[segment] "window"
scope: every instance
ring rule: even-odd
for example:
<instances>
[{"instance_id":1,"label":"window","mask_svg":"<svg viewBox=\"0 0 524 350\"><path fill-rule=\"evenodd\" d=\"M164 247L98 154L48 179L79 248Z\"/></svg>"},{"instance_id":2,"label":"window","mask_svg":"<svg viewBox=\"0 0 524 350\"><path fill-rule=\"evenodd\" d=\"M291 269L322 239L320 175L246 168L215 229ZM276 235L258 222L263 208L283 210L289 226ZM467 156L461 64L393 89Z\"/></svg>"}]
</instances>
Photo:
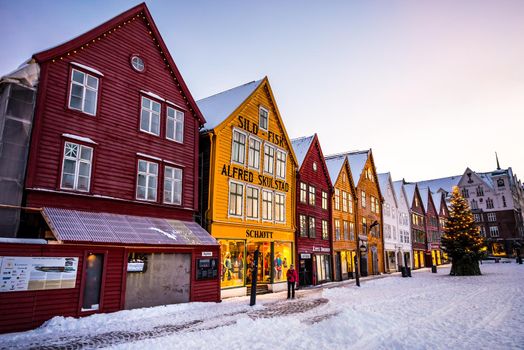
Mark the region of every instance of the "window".
<instances>
[{"instance_id":1,"label":"window","mask_svg":"<svg viewBox=\"0 0 524 350\"><path fill-rule=\"evenodd\" d=\"M314 162L312 164L313 171L316 172L317 170L317 164L318 163Z\"/></svg>"},{"instance_id":2,"label":"window","mask_svg":"<svg viewBox=\"0 0 524 350\"><path fill-rule=\"evenodd\" d=\"M365 208L366 206L366 194L363 190L361 193L361 204L362 208Z\"/></svg>"},{"instance_id":3,"label":"window","mask_svg":"<svg viewBox=\"0 0 524 350\"><path fill-rule=\"evenodd\" d=\"M474 214L474 221L476 222L480 222L481 220L481 215L479 214Z\"/></svg>"},{"instance_id":4,"label":"window","mask_svg":"<svg viewBox=\"0 0 524 350\"><path fill-rule=\"evenodd\" d=\"M329 239L328 221L326 220L322 220L322 239L326 239L325 240Z\"/></svg>"},{"instance_id":5,"label":"window","mask_svg":"<svg viewBox=\"0 0 524 350\"><path fill-rule=\"evenodd\" d=\"M371 212L376 212L375 198L372 196L370 196L370 200L371 206L370 204L371 210Z\"/></svg>"},{"instance_id":6,"label":"window","mask_svg":"<svg viewBox=\"0 0 524 350\"><path fill-rule=\"evenodd\" d=\"M139 72L143 72L145 68L145 65L143 60L139 57L135 55L133 55L131 59L131 63L133 68L137 71Z\"/></svg>"},{"instance_id":7,"label":"window","mask_svg":"<svg viewBox=\"0 0 524 350\"><path fill-rule=\"evenodd\" d=\"M486 201L486 208L489 209L493 209L494 207L493 200L490 198L489 197Z\"/></svg>"},{"instance_id":8,"label":"window","mask_svg":"<svg viewBox=\"0 0 524 350\"><path fill-rule=\"evenodd\" d=\"M260 129L267 131L268 129L268 121L269 111L265 108L261 106L259 108L259 125Z\"/></svg>"},{"instance_id":9,"label":"window","mask_svg":"<svg viewBox=\"0 0 524 350\"><path fill-rule=\"evenodd\" d=\"M480 226L479 228L480 230L480 235L484 237L486 236L485 228L484 226Z\"/></svg>"},{"instance_id":10,"label":"window","mask_svg":"<svg viewBox=\"0 0 524 350\"><path fill-rule=\"evenodd\" d=\"M487 218L489 222L495 222L496 220L496 213L487 213Z\"/></svg>"},{"instance_id":11,"label":"window","mask_svg":"<svg viewBox=\"0 0 524 350\"><path fill-rule=\"evenodd\" d=\"M300 185L300 202L303 203L307 203L307 184L301 182Z\"/></svg>"},{"instance_id":12,"label":"window","mask_svg":"<svg viewBox=\"0 0 524 350\"><path fill-rule=\"evenodd\" d=\"M246 139L246 135L236 130L233 130L233 134L232 157L232 161L240 164L244 164L245 162L245 153Z\"/></svg>"},{"instance_id":13,"label":"window","mask_svg":"<svg viewBox=\"0 0 524 350\"><path fill-rule=\"evenodd\" d=\"M504 187L504 180L502 179L498 179L497 182L497 186L500 187Z\"/></svg>"},{"instance_id":14,"label":"window","mask_svg":"<svg viewBox=\"0 0 524 350\"><path fill-rule=\"evenodd\" d=\"M181 205L182 203L182 169L166 166L164 170L164 202L167 203Z\"/></svg>"},{"instance_id":15,"label":"window","mask_svg":"<svg viewBox=\"0 0 524 350\"><path fill-rule=\"evenodd\" d=\"M254 219L258 219L259 217L259 190L260 189L248 186L246 188L246 216L249 218Z\"/></svg>"},{"instance_id":16,"label":"window","mask_svg":"<svg viewBox=\"0 0 524 350\"><path fill-rule=\"evenodd\" d=\"M346 173L344 173L346 172L342 173L342 183L345 183L346 181Z\"/></svg>"},{"instance_id":17,"label":"window","mask_svg":"<svg viewBox=\"0 0 524 350\"><path fill-rule=\"evenodd\" d=\"M156 201L157 197L158 168L158 164L156 163L143 160L138 160L138 175L136 197L137 199L151 201Z\"/></svg>"},{"instance_id":18,"label":"window","mask_svg":"<svg viewBox=\"0 0 524 350\"><path fill-rule=\"evenodd\" d=\"M166 138L179 142L183 142L184 124L184 113L176 109L167 106L167 111L166 134Z\"/></svg>"},{"instance_id":19,"label":"window","mask_svg":"<svg viewBox=\"0 0 524 350\"><path fill-rule=\"evenodd\" d=\"M285 195L280 193L275 193L275 220L278 222L285 222Z\"/></svg>"},{"instance_id":20,"label":"window","mask_svg":"<svg viewBox=\"0 0 524 350\"><path fill-rule=\"evenodd\" d=\"M309 217L309 237L311 238L315 238L316 236L316 222L314 217Z\"/></svg>"},{"instance_id":21,"label":"window","mask_svg":"<svg viewBox=\"0 0 524 350\"><path fill-rule=\"evenodd\" d=\"M352 197L350 193L348 193L348 205L349 213L353 213L353 202Z\"/></svg>"},{"instance_id":22,"label":"window","mask_svg":"<svg viewBox=\"0 0 524 350\"><path fill-rule=\"evenodd\" d=\"M334 198L335 202L335 208L336 210L340 210L340 190L336 188L335 190L335 194Z\"/></svg>"},{"instance_id":23,"label":"window","mask_svg":"<svg viewBox=\"0 0 524 350\"><path fill-rule=\"evenodd\" d=\"M99 80L97 77L88 74L72 68L70 91L69 108L83 112L90 115L96 115L97 103L97 99Z\"/></svg>"},{"instance_id":24,"label":"window","mask_svg":"<svg viewBox=\"0 0 524 350\"><path fill-rule=\"evenodd\" d=\"M152 100L142 96L141 118L140 123L140 130L149 133L159 136L160 134L160 111L161 107L160 103Z\"/></svg>"},{"instance_id":25,"label":"window","mask_svg":"<svg viewBox=\"0 0 524 350\"><path fill-rule=\"evenodd\" d=\"M65 142L64 149L64 155L62 168L61 187L63 189L68 189L82 191L89 191L90 186L91 166L92 162L93 148L69 142Z\"/></svg>"},{"instance_id":26,"label":"window","mask_svg":"<svg viewBox=\"0 0 524 350\"><path fill-rule=\"evenodd\" d=\"M362 218L362 233L365 235L367 235L367 220L366 218Z\"/></svg>"},{"instance_id":27,"label":"window","mask_svg":"<svg viewBox=\"0 0 524 350\"><path fill-rule=\"evenodd\" d=\"M271 174L275 173L274 172L274 167L275 149L266 143L264 146L264 172Z\"/></svg>"},{"instance_id":28,"label":"window","mask_svg":"<svg viewBox=\"0 0 524 350\"><path fill-rule=\"evenodd\" d=\"M490 231L490 236L493 237L498 237L499 235L499 231L498 226L491 226L489 227Z\"/></svg>"},{"instance_id":29,"label":"window","mask_svg":"<svg viewBox=\"0 0 524 350\"><path fill-rule=\"evenodd\" d=\"M315 187L311 186L309 186L309 204L313 206L315 205L316 201L316 191Z\"/></svg>"},{"instance_id":30,"label":"window","mask_svg":"<svg viewBox=\"0 0 524 350\"><path fill-rule=\"evenodd\" d=\"M284 179L286 178L286 153L282 151L278 150L276 152L276 173L277 177Z\"/></svg>"},{"instance_id":31,"label":"window","mask_svg":"<svg viewBox=\"0 0 524 350\"><path fill-rule=\"evenodd\" d=\"M469 198L469 190L467 188L463 188L462 190L462 194L464 198Z\"/></svg>"},{"instance_id":32,"label":"window","mask_svg":"<svg viewBox=\"0 0 524 350\"><path fill-rule=\"evenodd\" d=\"M474 198L471 202L471 208L474 209L478 209L478 203Z\"/></svg>"},{"instance_id":33,"label":"window","mask_svg":"<svg viewBox=\"0 0 524 350\"><path fill-rule=\"evenodd\" d=\"M273 219L273 192L263 190L262 193L262 219L265 220L272 221Z\"/></svg>"},{"instance_id":34,"label":"window","mask_svg":"<svg viewBox=\"0 0 524 350\"><path fill-rule=\"evenodd\" d=\"M344 220L343 221L343 234L344 240L348 240L349 238L349 222Z\"/></svg>"},{"instance_id":35,"label":"window","mask_svg":"<svg viewBox=\"0 0 524 350\"><path fill-rule=\"evenodd\" d=\"M260 150L261 142L258 140L250 137L249 140L249 147L248 162L248 166L255 169L259 169L260 167Z\"/></svg>"},{"instance_id":36,"label":"window","mask_svg":"<svg viewBox=\"0 0 524 350\"><path fill-rule=\"evenodd\" d=\"M243 191L244 187L243 184L238 183L234 182L230 182L229 195L229 215L236 216L243 216Z\"/></svg>"},{"instance_id":37,"label":"window","mask_svg":"<svg viewBox=\"0 0 524 350\"><path fill-rule=\"evenodd\" d=\"M328 193L324 191L322 191L322 209L327 210L328 208Z\"/></svg>"},{"instance_id":38,"label":"window","mask_svg":"<svg viewBox=\"0 0 524 350\"><path fill-rule=\"evenodd\" d=\"M340 240L340 221L339 219L335 219L334 221L335 225L335 238L336 240Z\"/></svg>"},{"instance_id":39,"label":"window","mask_svg":"<svg viewBox=\"0 0 524 350\"><path fill-rule=\"evenodd\" d=\"M477 196L482 196L484 195L483 188L482 186L478 186L476 190L477 194Z\"/></svg>"},{"instance_id":40,"label":"window","mask_svg":"<svg viewBox=\"0 0 524 350\"><path fill-rule=\"evenodd\" d=\"M307 217L304 215L300 215L299 218L300 232L300 236L303 237L307 237L308 235L308 228Z\"/></svg>"},{"instance_id":41,"label":"window","mask_svg":"<svg viewBox=\"0 0 524 350\"><path fill-rule=\"evenodd\" d=\"M507 207L505 196L502 196L503 206L503 207Z\"/></svg>"},{"instance_id":42,"label":"window","mask_svg":"<svg viewBox=\"0 0 524 350\"><path fill-rule=\"evenodd\" d=\"M355 240L355 224L352 222L349 223L350 240Z\"/></svg>"},{"instance_id":43,"label":"window","mask_svg":"<svg viewBox=\"0 0 524 350\"><path fill-rule=\"evenodd\" d=\"M342 211L347 212L348 212L348 193L344 191L342 191Z\"/></svg>"}]
</instances>

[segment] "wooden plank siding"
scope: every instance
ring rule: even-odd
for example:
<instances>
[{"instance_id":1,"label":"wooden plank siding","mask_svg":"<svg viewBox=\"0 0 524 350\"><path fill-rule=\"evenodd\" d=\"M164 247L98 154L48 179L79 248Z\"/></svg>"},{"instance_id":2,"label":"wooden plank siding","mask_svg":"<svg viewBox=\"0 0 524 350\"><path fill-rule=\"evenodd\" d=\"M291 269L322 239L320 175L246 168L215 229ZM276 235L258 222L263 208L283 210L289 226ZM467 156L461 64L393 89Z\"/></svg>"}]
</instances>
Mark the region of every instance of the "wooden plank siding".
<instances>
[{"instance_id":1,"label":"wooden plank siding","mask_svg":"<svg viewBox=\"0 0 524 350\"><path fill-rule=\"evenodd\" d=\"M356 251L357 247L356 239L358 235L358 231L356 221L357 210L356 191L350 167L347 159L346 159L338 175L337 179L334 179L334 192L338 189L340 192L340 209L336 209L335 201L336 201L335 197L332 197L332 214L333 218L332 222L333 248L334 252L345 250ZM354 239L348 238L349 239L344 239L343 224L344 221L355 224L355 232ZM350 193L353 209L351 213L350 206L348 202L348 211L343 211L343 204L342 194L343 192ZM340 239L337 239L335 229L335 220L340 220Z\"/></svg>"}]
</instances>

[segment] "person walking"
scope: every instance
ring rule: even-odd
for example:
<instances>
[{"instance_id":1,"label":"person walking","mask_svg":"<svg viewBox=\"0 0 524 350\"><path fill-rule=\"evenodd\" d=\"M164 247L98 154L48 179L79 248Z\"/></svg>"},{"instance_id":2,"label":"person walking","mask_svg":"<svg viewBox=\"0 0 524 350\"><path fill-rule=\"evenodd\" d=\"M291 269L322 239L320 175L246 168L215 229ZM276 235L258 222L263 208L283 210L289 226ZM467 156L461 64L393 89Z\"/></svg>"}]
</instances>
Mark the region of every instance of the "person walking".
<instances>
[{"instance_id":1,"label":"person walking","mask_svg":"<svg viewBox=\"0 0 524 350\"><path fill-rule=\"evenodd\" d=\"M294 299L295 297L295 286L297 282L298 284L298 276L297 272L294 268L294 264L291 264L289 269L287 271L286 275L287 279L288 289L287 299L290 299L290 297Z\"/></svg>"}]
</instances>

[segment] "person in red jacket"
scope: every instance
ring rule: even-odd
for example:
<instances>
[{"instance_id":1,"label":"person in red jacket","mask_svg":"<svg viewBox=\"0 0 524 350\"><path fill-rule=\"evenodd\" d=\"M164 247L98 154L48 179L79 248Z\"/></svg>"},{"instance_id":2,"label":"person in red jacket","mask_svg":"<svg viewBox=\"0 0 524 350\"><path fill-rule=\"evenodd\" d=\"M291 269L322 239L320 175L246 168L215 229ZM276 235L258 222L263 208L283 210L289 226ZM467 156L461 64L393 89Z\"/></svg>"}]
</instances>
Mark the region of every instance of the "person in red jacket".
<instances>
[{"instance_id":1,"label":"person in red jacket","mask_svg":"<svg viewBox=\"0 0 524 350\"><path fill-rule=\"evenodd\" d=\"M288 286L288 290L287 299L294 298L295 298L295 284L298 283L298 276L297 272L294 268L294 264L291 264L286 274Z\"/></svg>"}]
</instances>

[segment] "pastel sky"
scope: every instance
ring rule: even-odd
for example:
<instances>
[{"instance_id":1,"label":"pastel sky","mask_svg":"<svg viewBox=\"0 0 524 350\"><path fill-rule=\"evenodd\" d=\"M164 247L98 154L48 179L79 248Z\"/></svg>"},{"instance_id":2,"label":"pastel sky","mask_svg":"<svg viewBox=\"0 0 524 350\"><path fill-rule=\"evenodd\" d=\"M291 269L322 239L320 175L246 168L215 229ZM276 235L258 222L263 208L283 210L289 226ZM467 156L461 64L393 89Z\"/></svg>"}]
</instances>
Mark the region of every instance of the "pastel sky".
<instances>
[{"instance_id":1,"label":"pastel sky","mask_svg":"<svg viewBox=\"0 0 524 350\"><path fill-rule=\"evenodd\" d=\"M510 167L524 180L524 1L520 0L350 1L182 1L156 0L147 3L157 25L196 100L249 81L268 75L288 132L291 138L318 133L325 154L372 147L378 172L390 171L394 178L415 181L459 174L468 166L477 171L489 171L495 168L495 150L499 155L501 167ZM139 1L14 1L0 0L0 18L3 33L0 37L0 76L11 71L34 53L68 40L96 26L135 5Z\"/></svg>"}]
</instances>

